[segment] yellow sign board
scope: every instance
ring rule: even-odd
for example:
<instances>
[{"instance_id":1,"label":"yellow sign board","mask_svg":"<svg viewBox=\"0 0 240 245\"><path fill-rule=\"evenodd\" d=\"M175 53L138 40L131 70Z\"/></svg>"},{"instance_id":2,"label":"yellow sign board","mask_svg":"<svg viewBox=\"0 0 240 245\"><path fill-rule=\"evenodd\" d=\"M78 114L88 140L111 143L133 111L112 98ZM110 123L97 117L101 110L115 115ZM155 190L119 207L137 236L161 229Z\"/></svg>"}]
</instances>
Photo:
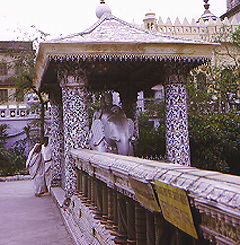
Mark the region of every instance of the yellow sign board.
<instances>
[{"instance_id":1,"label":"yellow sign board","mask_svg":"<svg viewBox=\"0 0 240 245\"><path fill-rule=\"evenodd\" d=\"M143 183L139 181L133 179L129 177L130 183L135 193L135 196L136 198L142 205L143 206L152 211L155 211L160 212L161 210L156 198L155 194L152 187L150 183Z\"/></svg>"},{"instance_id":2,"label":"yellow sign board","mask_svg":"<svg viewBox=\"0 0 240 245\"><path fill-rule=\"evenodd\" d=\"M194 224L191 210L187 194L184 190L167 184L156 181L154 181L155 183L155 187L159 200L162 211L163 216L166 220L186 233L197 239L198 237Z\"/></svg>"}]
</instances>

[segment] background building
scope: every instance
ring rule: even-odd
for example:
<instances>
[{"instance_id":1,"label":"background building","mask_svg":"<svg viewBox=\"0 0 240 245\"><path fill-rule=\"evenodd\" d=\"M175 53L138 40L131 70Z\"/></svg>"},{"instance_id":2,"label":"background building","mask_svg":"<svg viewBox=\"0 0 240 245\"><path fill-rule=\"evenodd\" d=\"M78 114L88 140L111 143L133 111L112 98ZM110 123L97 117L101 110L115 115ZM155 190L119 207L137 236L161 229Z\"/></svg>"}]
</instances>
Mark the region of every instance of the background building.
<instances>
[{"instance_id":1,"label":"background building","mask_svg":"<svg viewBox=\"0 0 240 245\"><path fill-rule=\"evenodd\" d=\"M227 0L227 12L221 16L222 19L226 17L230 19L231 21L234 17L235 18L239 21L240 21L240 1L238 0Z\"/></svg>"},{"instance_id":2,"label":"background building","mask_svg":"<svg viewBox=\"0 0 240 245\"><path fill-rule=\"evenodd\" d=\"M160 16L157 20L156 14L152 12L146 13L144 18L142 27L157 33L166 34L164 35L191 39L196 40L200 40L210 42L216 42L221 41L221 45L215 47L215 51L213 54L212 61L213 65L221 66L225 66L235 64L240 57L240 49L228 43L231 41L231 33L235 32L239 28L240 18L239 20L240 12L240 0L227 0L226 4L227 8L227 12L219 17L215 16L210 10L210 5L207 0L204 0L204 13L199 17L190 21L186 18L181 22L179 18L172 20L169 18L164 22ZM236 95L228 95L233 98L231 104L236 108L238 108L240 104L240 91L238 91ZM199 74L198 79L199 77L201 83L203 74Z\"/></svg>"},{"instance_id":3,"label":"background building","mask_svg":"<svg viewBox=\"0 0 240 245\"><path fill-rule=\"evenodd\" d=\"M38 118L37 110L32 110L32 105L38 103L38 97L34 93L30 93L23 95L16 96L17 89L16 80L16 76L19 72L15 65L14 65L20 55L23 55L27 53L31 53L35 52L33 49L33 43L29 41L0 41L0 124L5 124L9 125L8 132L8 137L6 141L6 147L8 148L13 146L16 141L26 138L26 132L28 131L26 127L32 120ZM26 152L29 150L27 148Z\"/></svg>"}]
</instances>

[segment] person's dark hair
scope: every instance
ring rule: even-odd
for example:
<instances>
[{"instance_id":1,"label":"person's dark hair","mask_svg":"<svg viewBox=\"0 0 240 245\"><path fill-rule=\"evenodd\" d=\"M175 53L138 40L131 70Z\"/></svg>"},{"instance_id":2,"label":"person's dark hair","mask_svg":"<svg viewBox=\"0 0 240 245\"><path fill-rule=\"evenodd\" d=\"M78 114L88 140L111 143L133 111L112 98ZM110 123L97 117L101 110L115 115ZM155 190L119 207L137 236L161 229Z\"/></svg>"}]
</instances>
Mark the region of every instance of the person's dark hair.
<instances>
[{"instance_id":1,"label":"person's dark hair","mask_svg":"<svg viewBox=\"0 0 240 245\"><path fill-rule=\"evenodd\" d=\"M43 144L46 145L49 143L49 137L45 136L43 139Z\"/></svg>"}]
</instances>

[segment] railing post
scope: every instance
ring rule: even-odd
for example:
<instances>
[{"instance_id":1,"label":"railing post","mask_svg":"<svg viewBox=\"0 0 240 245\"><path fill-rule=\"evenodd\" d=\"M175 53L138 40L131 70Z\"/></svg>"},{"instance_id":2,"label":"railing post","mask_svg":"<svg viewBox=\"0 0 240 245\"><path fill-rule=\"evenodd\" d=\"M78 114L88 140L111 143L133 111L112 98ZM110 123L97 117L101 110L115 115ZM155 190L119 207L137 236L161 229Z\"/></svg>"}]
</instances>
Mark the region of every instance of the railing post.
<instances>
[{"instance_id":1,"label":"railing post","mask_svg":"<svg viewBox=\"0 0 240 245\"><path fill-rule=\"evenodd\" d=\"M113 191L112 189L108 187L107 189L108 201L108 217L106 229L113 230L114 226L114 200Z\"/></svg>"},{"instance_id":2,"label":"railing post","mask_svg":"<svg viewBox=\"0 0 240 245\"><path fill-rule=\"evenodd\" d=\"M87 196L88 198L88 177L84 172L83 179L83 192L86 198Z\"/></svg>"},{"instance_id":3,"label":"railing post","mask_svg":"<svg viewBox=\"0 0 240 245\"><path fill-rule=\"evenodd\" d=\"M91 194L92 190L91 187L92 177L88 175L87 178L87 189L88 191L87 196L90 202L91 198Z\"/></svg>"},{"instance_id":4,"label":"railing post","mask_svg":"<svg viewBox=\"0 0 240 245\"><path fill-rule=\"evenodd\" d=\"M102 204L102 186L101 182L97 180L96 183L96 189L95 187L96 193L96 203L97 209L95 219L102 219L102 209L103 211Z\"/></svg>"},{"instance_id":5,"label":"railing post","mask_svg":"<svg viewBox=\"0 0 240 245\"><path fill-rule=\"evenodd\" d=\"M142 207L137 203L136 202L135 209L135 220L136 238L136 245L146 245L146 224L145 219L146 221L146 216L145 209Z\"/></svg>"},{"instance_id":6,"label":"railing post","mask_svg":"<svg viewBox=\"0 0 240 245\"><path fill-rule=\"evenodd\" d=\"M81 170L77 171L77 188L80 193L83 193L83 182L82 184L83 180L82 182L82 176L83 174Z\"/></svg>"},{"instance_id":7,"label":"railing post","mask_svg":"<svg viewBox=\"0 0 240 245\"><path fill-rule=\"evenodd\" d=\"M127 244L130 245L136 244L136 240L135 223L135 206L134 201L129 198L126 198L126 203L127 221Z\"/></svg>"},{"instance_id":8,"label":"railing post","mask_svg":"<svg viewBox=\"0 0 240 245\"><path fill-rule=\"evenodd\" d=\"M107 186L104 182L102 185L102 219L101 223L106 225L107 224L108 216L108 197Z\"/></svg>"},{"instance_id":9,"label":"railing post","mask_svg":"<svg viewBox=\"0 0 240 245\"><path fill-rule=\"evenodd\" d=\"M93 204L94 202L95 204L95 195L96 197L95 188L95 179L93 176L91 179L91 198L90 198Z\"/></svg>"},{"instance_id":10,"label":"railing post","mask_svg":"<svg viewBox=\"0 0 240 245\"><path fill-rule=\"evenodd\" d=\"M126 245L127 243L127 232L126 215L126 204L124 195L120 194L122 193L117 193L117 203L118 221L118 232L116 237L114 241L115 241L116 244L122 244Z\"/></svg>"},{"instance_id":11,"label":"railing post","mask_svg":"<svg viewBox=\"0 0 240 245\"><path fill-rule=\"evenodd\" d=\"M116 235L117 234L118 226L118 205L117 196L117 192L115 189L113 192L113 220L114 222L112 235Z\"/></svg>"},{"instance_id":12,"label":"railing post","mask_svg":"<svg viewBox=\"0 0 240 245\"><path fill-rule=\"evenodd\" d=\"M156 245L160 244L164 242L162 234L164 233L164 220L162 216L160 214L156 213L154 216L155 237L155 243Z\"/></svg>"},{"instance_id":13,"label":"railing post","mask_svg":"<svg viewBox=\"0 0 240 245\"><path fill-rule=\"evenodd\" d=\"M155 232L154 227L155 229L154 220L154 214L147 210L146 213L146 241L147 239L146 245L150 245L155 244Z\"/></svg>"}]
</instances>

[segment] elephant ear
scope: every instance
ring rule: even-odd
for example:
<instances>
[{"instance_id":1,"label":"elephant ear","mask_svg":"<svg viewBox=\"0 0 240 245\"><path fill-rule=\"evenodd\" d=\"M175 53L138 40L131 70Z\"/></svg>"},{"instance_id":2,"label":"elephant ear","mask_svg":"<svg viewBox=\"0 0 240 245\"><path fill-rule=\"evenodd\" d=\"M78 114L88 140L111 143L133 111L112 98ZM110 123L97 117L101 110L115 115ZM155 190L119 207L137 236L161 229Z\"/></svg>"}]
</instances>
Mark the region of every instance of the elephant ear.
<instances>
[{"instance_id":1,"label":"elephant ear","mask_svg":"<svg viewBox=\"0 0 240 245\"><path fill-rule=\"evenodd\" d=\"M102 124L101 120L97 119L92 122L91 131L92 136L90 140L90 144L91 148L92 146L94 147L98 146L105 136L103 122Z\"/></svg>"},{"instance_id":2,"label":"elephant ear","mask_svg":"<svg viewBox=\"0 0 240 245\"><path fill-rule=\"evenodd\" d=\"M128 137L129 139L133 137L134 131L134 123L132 119L128 118L127 117L128 131Z\"/></svg>"}]
</instances>

